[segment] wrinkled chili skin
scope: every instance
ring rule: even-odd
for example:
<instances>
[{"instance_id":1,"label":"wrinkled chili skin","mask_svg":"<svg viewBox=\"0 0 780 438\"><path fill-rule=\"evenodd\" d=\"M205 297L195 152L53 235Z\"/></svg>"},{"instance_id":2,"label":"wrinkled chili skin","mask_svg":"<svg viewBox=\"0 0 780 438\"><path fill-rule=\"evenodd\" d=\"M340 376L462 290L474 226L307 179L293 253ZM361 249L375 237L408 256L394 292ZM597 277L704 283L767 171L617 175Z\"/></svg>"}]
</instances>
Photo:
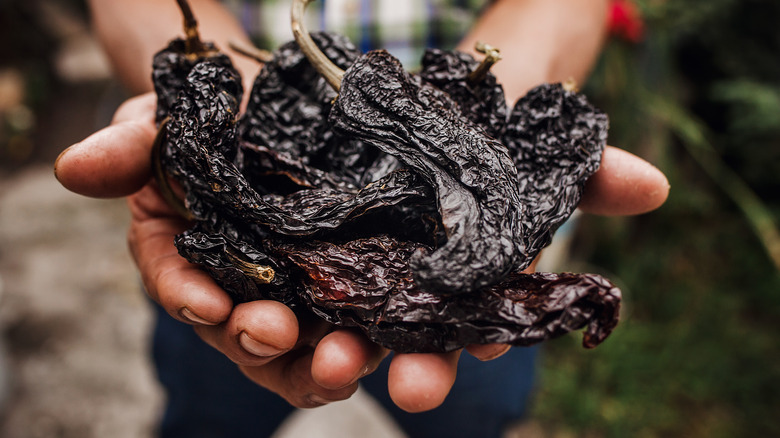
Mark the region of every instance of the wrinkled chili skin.
<instances>
[{"instance_id":1,"label":"wrinkled chili skin","mask_svg":"<svg viewBox=\"0 0 780 438\"><path fill-rule=\"evenodd\" d=\"M218 52L213 43L203 43L204 52L200 54L186 54L187 42L182 39L176 39L171 41L167 47L154 55L153 60L153 69L152 78L155 92L158 99L156 114L156 120L158 124L167 117L178 99L187 77L194 66L205 60L224 67L232 66L230 59L224 54Z\"/></svg>"},{"instance_id":2,"label":"wrinkled chili skin","mask_svg":"<svg viewBox=\"0 0 780 438\"><path fill-rule=\"evenodd\" d=\"M168 140L174 147L165 148L171 173L186 187L188 208L197 217L207 217L212 209L220 209L230 220L267 226L274 232L290 236L323 235L347 223L361 219L362 215L381 208L394 208L412 198L426 202L430 189L421 179L403 169L391 171L399 166L380 159L370 168L384 170L382 177L364 186L357 186L357 179L347 180L344 175L319 169L293 158L315 148L298 139L301 150L293 155L288 149L281 151L239 140L237 132L237 103L241 96L240 83L234 69L210 62L212 57L201 61L192 68L182 85L181 95L170 112L171 120L168 127ZM261 111L269 112L278 105L296 107L303 101L312 101L328 110L334 94L324 92L326 85L320 79L321 86L292 91L289 84L284 86L282 96ZM277 54L278 64L291 71L314 78L316 74L302 55L292 56L297 49L288 44L282 54ZM269 193L264 195L258 180L266 179L270 175L284 175L298 187L284 194ZM244 135L256 140L250 128L258 123L256 114L251 113L240 121ZM345 39L322 34L319 40L344 44ZM321 134L327 132L326 138L332 138L328 126L317 116ZM254 157L254 164L241 170L237 161ZM265 82L259 78L255 93L255 103L260 102L256 97ZM342 50L337 46L329 52L350 54L349 46ZM275 114L276 119L267 123L281 124L285 114ZM331 155L339 150L336 141L332 141ZM268 69L273 72L281 68L269 62ZM280 139L268 142L278 146L286 141ZM293 102L284 101L289 93L294 96ZM378 156L380 152L372 149L371 155ZM273 131L283 136L284 129ZM273 76L261 73L261 79ZM313 111L302 111L310 117ZM309 142L320 141L314 136ZM431 210L423 208L425 215ZM310 123L299 120L295 123Z\"/></svg>"},{"instance_id":3,"label":"wrinkled chili skin","mask_svg":"<svg viewBox=\"0 0 780 438\"><path fill-rule=\"evenodd\" d=\"M455 110L457 104L445 93L429 84L413 79L394 58L384 51L372 51L361 57L345 72L339 97L334 104L329 120L339 135L364 141L397 158L426 179L436 192L436 200L448 241L432 252L418 252L410 261L414 268L416 279L423 287L442 293L466 293L494 283L514 269L523 253L520 219L523 207L519 199L516 169L505 147Z\"/></svg>"},{"instance_id":4,"label":"wrinkled chili skin","mask_svg":"<svg viewBox=\"0 0 780 438\"><path fill-rule=\"evenodd\" d=\"M236 155L238 145L237 130L237 117L238 99L241 95L240 81L236 71L204 60L193 68L184 84L181 95L171 112L168 127L168 140L171 147L166 149L170 173L183 185L187 194L187 206L196 218L206 218L215 208L232 221L264 225L274 232L290 236L306 236L326 233L358 218L365 213L383 207L391 207L408 199L425 199L430 191L417 176L403 170L398 170L365 187L349 191L340 190L336 187L323 187L297 191L285 196L268 195L264 196L257 192L229 158Z\"/></svg>"},{"instance_id":5,"label":"wrinkled chili skin","mask_svg":"<svg viewBox=\"0 0 780 438\"><path fill-rule=\"evenodd\" d=\"M526 206L522 219L523 229L527 231L523 237L527 258L521 266L529 264L538 253L551 242L554 231L571 216L580 201L585 183L590 176L598 170L607 139L608 119L604 113L590 105L584 95L566 89L560 84L544 84L534 88L516 103L510 114L505 133L502 140L509 150L518 169L521 202Z\"/></svg>"},{"instance_id":6,"label":"wrinkled chili skin","mask_svg":"<svg viewBox=\"0 0 780 438\"><path fill-rule=\"evenodd\" d=\"M238 106L242 95L240 76L230 64L210 62L214 56L193 65L181 83L179 95L169 113L170 119L166 127L168 132L164 158L168 172L181 183L186 193L188 207L197 219L193 228L175 238L175 243L181 255L204 268L217 282L228 290L236 303L263 297L280 301L294 307L298 304L297 293L278 261L264 252L260 239L268 232L251 224L231 222L219 212L219 201L236 186L233 182L241 177L227 157L234 156L237 145L236 127ZM243 264L270 266L276 271L272 283L264 284L237 267Z\"/></svg>"},{"instance_id":7,"label":"wrinkled chili skin","mask_svg":"<svg viewBox=\"0 0 780 438\"><path fill-rule=\"evenodd\" d=\"M355 190L385 175L388 169L381 174L369 171L376 161L382 159L382 153L378 150L349 139L335 138L327 119L331 104L337 94L311 65L300 50L296 42L292 41L280 47L271 62L267 63L257 77L251 93L246 115L241 122L241 137L248 144L265 147L282 160L293 160L317 170L327 173L334 181L348 189ZM321 50L340 68L347 69L361 54L347 38L337 34L318 32L310 35ZM254 148L247 148L245 156L245 166L251 168L257 160ZM263 170L255 171L248 173L263 175Z\"/></svg>"},{"instance_id":8,"label":"wrinkled chili skin","mask_svg":"<svg viewBox=\"0 0 780 438\"><path fill-rule=\"evenodd\" d=\"M200 265L222 287L229 292L235 304L261 299L270 299L282 302L293 308L301 307L299 282L291 281L288 275L289 267L265 250L263 241L274 238L262 229L228 221L216 214L212 214L209 218L198 222L190 229L175 238L175 244L180 254L192 263ZM261 281L250 273L247 265L270 267L274 270L273 280L269 283Z\"/></svg>"},{"instance_id":9,"label":"wrinkled chili skin","mask_svg":"<svg viewBox=\"0 0 780 438\"><path fill-rule=\"evenodd\" d=\"M427 49L422 58L421 70L419 74L420 78L448 94L452 100L457 103L462 115L485 129L486 134L497 139L501 138L506 127L508 112L503 88L492 73L488 72L483 79L476 83L471 83L468 79L469 74L476 69L479 64L471 55L457 51L446 51L438 49Z\"/></svg>"},{"instance_id":10,"label":"wrinkled chili skin","mask_svg":"<svg viewBox=\"0 0 780 438\"><path fill-rule=\"evenodd\" d=\"M503 129L501 110L494 100L503 93L490 74L484 83L470 84L464 79L473 60L466 55L443 52L429 55L427 76L408 76L394 60L377 55L379 71L361 73L355 89L348 85L331 110L334 94L321 84L303 84L287 74L314 75L294 44L288 44L256 82L250 107L266 115L237 115L241 80L231 66L207 57L174 74L183 76L180 82L170 79L173 61L160 63L160 94L178 87L176 98L164 103L169 120L164 166L183 186L196 224L174 240L181 255L204 268L237 302L274 298L301 313L310 310L333 325L359 327L372 341L399 352L446 352L474 343L529 345L585 327L583 345L591 348L606 338L618 321L620 293L609 281L591 274L519 274L558 225L574 210L572 204L585 179L597 168L606 131L597 112L576 96L561 94L553 85L541 87L516 105ZM324 35L314 38L342 63L361 66L354 50L339 37ZM363 126L368 109L402 107L410 102L417 112L404 123L393 117L375 117ZM433 265L429 275L462 275L442 282L425 278L424 259L448 247L455 259ZM354 96L350 92L372 93L372 85L359 82L387 74L393 77L372 84L397 88L386 95ZM272 268L276 273L268 285L252 273L254 267ZM437 108L439 136L426 129L431 106ZM363 104L344 111L344 100ZM258 131L264 123L272 124L268 132ZM430 84L438 80L448 93ZM330 124L319 119L330 111Z\"/></svg>"},{"instance_id":11,"label":"wrinkled chili skin","mask_svg":"<svg viewBox=\"0 0 780 438\"><path fill-rule=\"evenodd\" d=\"M227 67L207 61L202 61L194 66L186 78L178 99L171 111L167 131L168 146L165 150L165 162L169 172L185 187L187 206L196 218L206 216L212 205L218 204L226 196L236 196L233 183L241 178L240 173L232 166L227 157L234 156L237 147L236 124L238 108L242 93L241 77L231 65Z\"/></svg>"},{"instance_id":12,"label":"wrinkled chili skin","mask_svg":"<svg viewBox=\"0 0 780 438\"><path fill-rule=\"evenodd\" d=\"M307 299L315 313L334 324L359 327L376 343L398 352L433 352L450 351L475 343L496 343L527 346L585 327L583 345L590 349L604 340L617 324L620 305L620 291L605 278L592 274L559 274L545 273L509 275L499 283L471 294L447 296L419 289L407 261L421 248L419 244L398 241L385 236L350 241L340 245L316 241L276 247L272 251L285 255L302 270Z\"/></svg>"},{"instance_id":13,"label":"wrinkled chili skin","mask_svg":"<svg viewBox=\"0 0 780 438\"><path fill-rule=\"evenodd\" d=\"M308 164L321 149L332 145L332 133L327 122L327 113L336 93L310 64L295 42L291 41L281 46L274 53L272 61L265 63L255 80L249 99L246 115L241 122L241 138L250 144L263 145L275 151ZM320 49L329 54L336 65L346 69L361 53L343 36L325 33L312 33L311 36Z\"/></svg>"}]
</instances>

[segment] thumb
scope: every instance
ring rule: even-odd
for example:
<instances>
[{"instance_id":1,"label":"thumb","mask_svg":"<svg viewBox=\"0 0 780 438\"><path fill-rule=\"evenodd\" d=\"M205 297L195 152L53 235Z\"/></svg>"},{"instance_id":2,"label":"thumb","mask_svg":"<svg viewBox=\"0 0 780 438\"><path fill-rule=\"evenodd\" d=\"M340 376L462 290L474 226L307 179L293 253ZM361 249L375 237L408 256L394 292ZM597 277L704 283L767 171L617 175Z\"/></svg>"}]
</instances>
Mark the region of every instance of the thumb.
<instances>
[{"instance_id":1,"label":"thumb","mask_svg":"<svg viewBox=\"0 0 780 438\"><path fill-rule=\"evenodd\" d=\"M587 181L581 202L579 206L584 212L609 216L642 214L653 210L661 206L667 199L670 188L668 181L663 173L651 164L644 160L630 153L614 147L607 146L604 152L600 169Z\"/></svg>"},{"instance_id":2,"label":"thumb","mask_svg":"<svg viewBox=\"0 0 780 438\"><path fill-rule=\"evenodd\" d=\"M100 198L125 196L136 192L151 178L150 151L157 131L154 122L155 97L152 93L127 100L117 111L111 125L93 134L84 140L71 146L62 152L55 163L54 172L57 179L67 189L82 195Z\"/></svg>"}]
</instances>

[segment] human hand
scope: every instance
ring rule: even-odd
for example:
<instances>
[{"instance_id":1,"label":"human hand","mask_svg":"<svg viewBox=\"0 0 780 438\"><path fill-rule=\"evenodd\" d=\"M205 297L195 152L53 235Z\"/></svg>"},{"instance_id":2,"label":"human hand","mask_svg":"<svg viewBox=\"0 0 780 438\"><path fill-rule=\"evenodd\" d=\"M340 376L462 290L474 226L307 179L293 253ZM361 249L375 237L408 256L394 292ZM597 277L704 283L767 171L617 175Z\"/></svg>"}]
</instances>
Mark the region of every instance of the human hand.
<instances>
[{"instance_id":1,"label":"human hand","mask_svg":"<svg viewBox=\"0 0 780 438\"><path fill-rule=\"evenodd\" d=\"M289 308L275 301L256 301L233 306L231 299L206 273L179 256L173 244L173 237L186 229L188 224L164 201L151 177L150 152L156 133L154 122L155 97L148 94L128 101L119 108L111 125L63 152L55 165L55 174L63 186L77 193L93 197L127 197L132 218L127 240L149 295L177 320L192 325L202 339L234 361L251 380L279 394L296 407L312 407L347 398L357 389L357 381L374 370L388 352L355 331L330 327L323 322L299 319ZM662 204L669 189L664 175L642 159L614 148L606 148L600 171L589 180L581 208L587 212L616 215L635 214L651 210ZM411 413L434 409L443 402L454 382L460 351L436 354L395 354L390 365L387 389L397 405ZM510 347L501 345L482 345L467 347L470 354L484 360L499 356Z\"/></svg>"},{"instance_id":2,"label":"human hand","mask_svg":"<svg viewBox=\"0 0 780 438\"><path fill-rule=\"evenodd\" d=\"M177 320L191 325L205 341L237 363L249 377L285 398L296 407L312 407L330 401L348 398L357 388L356 378L376 367L386 352L350 330L330 333L326 324L299 320L292 311L280 303L272 301L257 301L233 306L231 299L206 273L179 256L173 244L174 236L188 228L188 224L164 201L151 177L150 152L157 130L154 123L155 97L152 93L128 100L117 111L111 125L63 152L55 165L55 174L63 186L77 193L97 198L126 196L131 215L128 243L149 296Z\"/></svg>"}]
</instances>

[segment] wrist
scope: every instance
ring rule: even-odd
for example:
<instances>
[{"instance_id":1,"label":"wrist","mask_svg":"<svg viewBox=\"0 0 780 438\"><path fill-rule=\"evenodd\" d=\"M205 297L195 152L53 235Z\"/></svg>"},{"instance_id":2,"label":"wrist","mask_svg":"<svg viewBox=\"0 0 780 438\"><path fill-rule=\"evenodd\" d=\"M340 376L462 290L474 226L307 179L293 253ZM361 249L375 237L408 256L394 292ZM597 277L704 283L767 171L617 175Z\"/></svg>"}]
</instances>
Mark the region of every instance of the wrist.
<instances>
[{"instance_id":1,"label":"wrist","mask_svg":"<svg viewBox=\"0 0 780 438\"><path fill-rule=\"evenodd\" d=\"M547 0L505 0L496 2L488 8L459 46L459 49L473 54L473 45L479 40L500 49L503 59L491 69L504 88L507 100L513 103L534 86L547 82L561 82L572 79L580 83L585 79L596 59L606 36L606 24L608 0L558 0L554 2Z\"/></svg>"}]
</instances>

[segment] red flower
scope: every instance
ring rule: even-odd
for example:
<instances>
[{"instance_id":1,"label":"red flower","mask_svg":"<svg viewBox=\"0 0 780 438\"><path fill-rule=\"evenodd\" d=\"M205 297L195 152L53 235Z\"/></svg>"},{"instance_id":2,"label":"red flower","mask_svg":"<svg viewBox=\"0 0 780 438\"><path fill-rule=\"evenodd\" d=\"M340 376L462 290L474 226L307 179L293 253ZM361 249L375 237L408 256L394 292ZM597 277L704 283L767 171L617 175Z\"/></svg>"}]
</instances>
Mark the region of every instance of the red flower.
<instances>
[{"instance_id":1,"label":"red flower","mask_svg":"<svg viewBox=\"0 0 780 438\"><path fill-rule=\"evenodd\" d=\"M613 0L609 10L607 23L610 34L633 43L638 43L644 38L644 23L638 8L631 0Z\"/></svg>"}]
</instances>

